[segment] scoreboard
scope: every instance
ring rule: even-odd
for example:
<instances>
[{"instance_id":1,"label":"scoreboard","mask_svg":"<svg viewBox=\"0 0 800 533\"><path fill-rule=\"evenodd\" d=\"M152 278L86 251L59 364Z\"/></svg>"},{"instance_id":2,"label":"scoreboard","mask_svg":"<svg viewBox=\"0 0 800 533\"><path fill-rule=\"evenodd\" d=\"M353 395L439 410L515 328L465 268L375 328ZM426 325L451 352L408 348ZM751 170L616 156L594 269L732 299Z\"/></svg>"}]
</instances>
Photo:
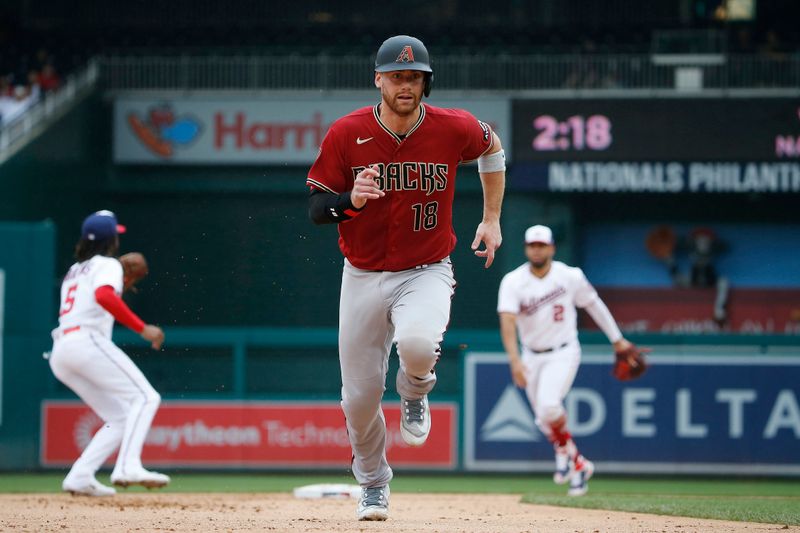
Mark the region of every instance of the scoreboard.
<instances>
[{"instance_id":1,"label":"scoreboard","mask_svg":"<svg viewBox=\"0 0 800 533\"><path fill-rule=\"evenodd\" d=\"M718 98L636 98L515 100L512 104L514 163L511 186L555 191L582 192L800 192L800 98Z\"/></svg>"},{"instance_id":2,"label":"scoreboard","mask_svg":"<svg viewBox=\"0 0 800 533\"><path fill-rule=\"evenodd\" d=\"M773 161L800 158L800 99L676 99L517 100L513 103L515 160L547 161L552 160L589 161Z\"/></svg>"}]
</instances>

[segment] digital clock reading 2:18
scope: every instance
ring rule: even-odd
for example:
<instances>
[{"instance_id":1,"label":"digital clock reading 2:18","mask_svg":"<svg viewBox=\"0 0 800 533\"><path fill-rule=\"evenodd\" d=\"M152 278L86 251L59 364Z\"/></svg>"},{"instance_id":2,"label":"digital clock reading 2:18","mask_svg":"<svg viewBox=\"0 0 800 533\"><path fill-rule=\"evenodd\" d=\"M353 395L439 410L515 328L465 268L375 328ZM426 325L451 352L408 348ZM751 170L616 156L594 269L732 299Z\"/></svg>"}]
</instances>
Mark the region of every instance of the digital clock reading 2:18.
<instances>
[{"instance_id":1,"label":"digital clock reading 2:18","mask_svg":"<svg viewBox=\"0 0 800 533\"><path fill-rule=\"evenodd\" d=\"M581 115L570 116L562 122L550 115L539 115L533 121L533 125L538 133L533 140L532 146L535 151L578 151L585 150L602 151L608 149L612 143L611 122L607 116L601 115L592 115L587 118Z\"/></svg>"}]
</instances>

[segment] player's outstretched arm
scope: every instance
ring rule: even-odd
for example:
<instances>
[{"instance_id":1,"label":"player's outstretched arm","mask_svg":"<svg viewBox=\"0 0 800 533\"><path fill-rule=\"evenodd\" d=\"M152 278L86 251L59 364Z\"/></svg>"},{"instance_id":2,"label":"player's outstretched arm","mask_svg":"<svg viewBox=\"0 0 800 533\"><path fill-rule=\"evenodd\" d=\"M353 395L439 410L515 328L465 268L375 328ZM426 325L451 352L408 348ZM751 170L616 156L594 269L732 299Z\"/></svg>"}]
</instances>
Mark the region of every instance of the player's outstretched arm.
<instances>
[{"instance_id":1,"label":"player's outstretched arm","mask_svg":"<svg viewBox=\"0 0 800 533\"><path fill-rule=\"evenodd\" d=\"M500 246L502 242L502 237L500 225L500 216L505 186L505 167L504 160L500 164L499 159L502 154L502 146L499 138L493 131L493 145L490 152L479 158L479 171L482 184L484 201L483 218L477 229L476 234L471 246L476 256L486 258L485 268L489 268L494 260L495 252ZM478 250L481 243L486 247L482 250ZM488 163L481 162L489 160Z\"/></svg>"}]
</instances>

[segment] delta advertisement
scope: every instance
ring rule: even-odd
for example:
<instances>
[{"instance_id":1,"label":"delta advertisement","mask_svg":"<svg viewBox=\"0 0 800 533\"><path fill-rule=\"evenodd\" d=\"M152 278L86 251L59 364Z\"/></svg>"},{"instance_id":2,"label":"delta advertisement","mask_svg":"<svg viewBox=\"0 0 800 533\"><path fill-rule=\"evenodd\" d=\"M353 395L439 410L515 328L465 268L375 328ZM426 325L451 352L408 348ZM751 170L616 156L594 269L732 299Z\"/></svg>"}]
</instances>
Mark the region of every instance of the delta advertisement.
<instances>
[{"instance_id":1,"label":"delta advertisement","mask_svg":"<svg viewBox=\"0 0 800 533\"><path fill-rule=\"evenodd\" d=\"M745 355L715 351L714 355L688 355L667 351L650 354L650 367L641 379L622 383L611 377L611 352L608 356L584 355L574 384L565 401L571 431L582 453L596 464L596 473L611 472L770 475L800 475L800 355ZM471 471L552 472L554 463L552 446L538 429L524 393L511 382L507 359L503 353L469 353L465 360L464 429L464 468Z\"/></svg>"},{"instance_id":2,"label":"delta advertisement","mask_svg":"<svg viewBox=\"0 0 800 533\"><path fill-rule=\"evenodd\" d=\"M192 402L164 401L158 411L146 439L142 457L145 465L173 467L287 469L304 468L349 469L351 453L344 417L338 402ZM458 413L456 405L451 403L431 403L431 415L435 423L425 447L411 447L405 444L400 433L400 409L397 403L383 405L387 426L387 456L392 466L399 469L454 470L458 463ZM40 462L44 466L68 466L74 462L103 423L84 403L76 401L43 401ZM106 464L113 464L113 456Z\"/></svg>"},{"instance_id":3,"label":"delta advertisement","mask_svg":"<svg viewBox=\"0 0 800 533\"><path fill-rule=\"evenodd\" d=\"M350 112L378 102L377 91L369 97L359 100L316 97L307 99L299 98L196 98L188 96L159 99L124 96L114 101L113 157L114 163L156 164L161 165L180 164L245 165L258 164L311 164L316 158L321 142L331 123ZM449 100L435 97L429 103L439 107L466 109L493 127L500 137L510 136L510 100L502 98ZM507 160L511 157L510 143L505 149Z\"/></svg>"}]
</instances>

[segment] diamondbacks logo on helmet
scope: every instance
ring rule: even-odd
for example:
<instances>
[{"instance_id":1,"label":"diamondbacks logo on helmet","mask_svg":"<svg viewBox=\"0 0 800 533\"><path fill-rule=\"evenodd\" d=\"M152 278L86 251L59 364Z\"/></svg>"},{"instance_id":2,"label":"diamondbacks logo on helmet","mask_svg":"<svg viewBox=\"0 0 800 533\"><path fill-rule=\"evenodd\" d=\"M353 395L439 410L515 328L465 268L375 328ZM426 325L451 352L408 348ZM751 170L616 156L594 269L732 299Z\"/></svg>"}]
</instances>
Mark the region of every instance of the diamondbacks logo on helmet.
<instances>
[{"instance_id":1,"label":"diamondbacks logo on helmet","mask_svg":"<svg viewBox=\"0 0 800 533\"><path fill-rule=\"evenodd\" d=\"M414 56L412 47L409 45L405 45L397 57L395 62L402 63L414 63Z\"/></svg>"}]
</instances>

